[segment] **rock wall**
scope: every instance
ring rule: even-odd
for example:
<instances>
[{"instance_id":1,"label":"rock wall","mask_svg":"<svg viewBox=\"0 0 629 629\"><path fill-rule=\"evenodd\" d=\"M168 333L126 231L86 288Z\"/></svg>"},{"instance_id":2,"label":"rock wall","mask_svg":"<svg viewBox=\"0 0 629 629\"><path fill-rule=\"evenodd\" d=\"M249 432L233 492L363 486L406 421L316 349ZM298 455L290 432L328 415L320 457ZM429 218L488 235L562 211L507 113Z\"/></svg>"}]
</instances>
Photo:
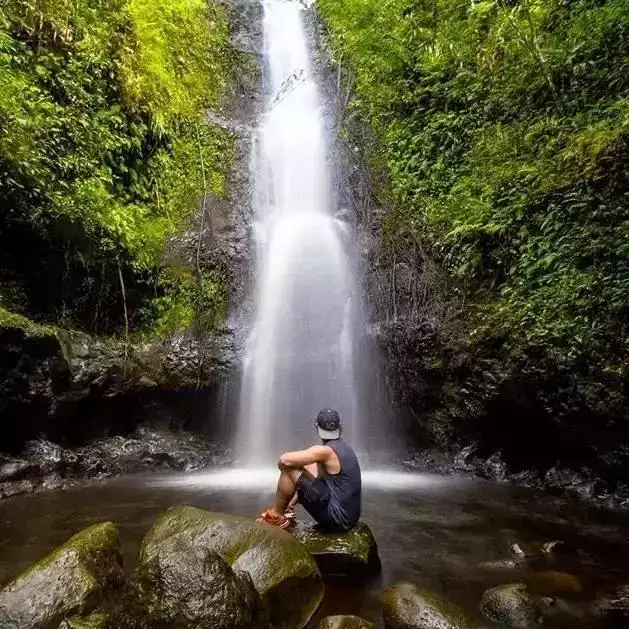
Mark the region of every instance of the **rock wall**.
<instances>
[{"instance_id":1,"label":"rock wall","mask_svg":"<svg viewBox=\"0 0 629 629\"><path fill-rule=\"evenodd\" d=\"M251 217L249 171L251 132L259 106L261 50L261 4L255 0L234 0L229 3L231 10L231 40L234 50L234 80L220 112L208 112L208 122L225 128L234 138L231 166L225 199L206 196L185 233L172 238L166 255L192 269L209 272L218 269L228 276L230 315L225 324L209 334L184 329L163 340L146 342L133 339L129 342L112 338L95 338L82 333L34 326L30 330L18 321L1 323L0 331L0 452L18 452L28 439L47 438L70 445L78 445L92 438L132 431L148 414L141 409L150 408L155 415L155 405L164 405L165 415L172 416L171 401L174 396L184 416L187 409L201 404L203 410L194 421L176 422L179 426L210 432L207 423L212 424L213 432L221 435L222 426L208 421L222 384L238 366L242 336L235 313L247 311L247 299L250 292L250 235Z\"/></svg>"},{"instance_id":2,"label":"rock wall","mask_svg":"<svg viewBox=\"0 0 629 629\"><path fill-rule=\"evenodd\" d=\"M329 47L327 26L312 17L320 43L319 66L334 121L330 130L338 176L335 185L339 195L339 205L352 218L359 247L363 277L363 297L369 314L369 334L381 352L378 369L382 370L399 428L405 431L407 443L456 453L465 448L465 457L476 462L462 467L495 478L513 477L521 481L523 471L531 481L552 484L561 476L561 485L591 481L609 492L623 491L628 480L629 447L623 427L629 413L625 399L609 394L605 387L594 390L585 386L588 365L582 366L582 373L571 372L531 347L516 357L508 352L508 339L475 339L470 329L464 300L451 280L439 269L418 237L387 225L386 180L376 141L352 105L353 75ZM609 391L622 390L621 375L609 373Z\"/></svg>"}]
</instances>

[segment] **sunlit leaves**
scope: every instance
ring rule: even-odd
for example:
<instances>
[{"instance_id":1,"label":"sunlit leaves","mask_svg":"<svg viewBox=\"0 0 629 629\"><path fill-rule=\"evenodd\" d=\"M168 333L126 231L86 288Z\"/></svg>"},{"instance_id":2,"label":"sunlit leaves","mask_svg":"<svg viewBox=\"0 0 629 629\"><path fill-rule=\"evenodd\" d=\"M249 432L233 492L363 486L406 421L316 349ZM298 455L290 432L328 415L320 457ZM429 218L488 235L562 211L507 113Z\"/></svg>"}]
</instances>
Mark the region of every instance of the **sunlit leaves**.
<instances>
[{"instance_id":1,"label":"sunlit leaves","mask_svg":"<svg viewBox=\"0 0 629 629\"><path fill-rule=\"evenodd\" d=\"M538 344L563 360L590 359L601 367L624 353L629 309L629 205L629 112L629 3L625 0L390 0L386 2L319 0L319 8L331 31L337 56L356 73L356 104L378 136L389 183L386 199L394 206L384 225L389 239L413 229L466 295L467 315L477 336L496 335L512 339L513 349Z\"/></svg>"},{"instance_id":2,"label":"sunlit leaves","mask_svg":"<svg viewBox=\"0 0 629 629\"><path fill-rule=\"evenodd\" d=\"M224 175L231 145L223 130L206 125L206 107L216 105L224 92L233 60L228 42L228 22L224 5L196 0L5 0L0 10L0 212L11 211L53 238L64 241L62 246L99 269L117 258L133 278L159 277L166 240L184 227L205 193L224 193ZM162 295L163 287L150 287Z\"/></svg>"}]
</instances>

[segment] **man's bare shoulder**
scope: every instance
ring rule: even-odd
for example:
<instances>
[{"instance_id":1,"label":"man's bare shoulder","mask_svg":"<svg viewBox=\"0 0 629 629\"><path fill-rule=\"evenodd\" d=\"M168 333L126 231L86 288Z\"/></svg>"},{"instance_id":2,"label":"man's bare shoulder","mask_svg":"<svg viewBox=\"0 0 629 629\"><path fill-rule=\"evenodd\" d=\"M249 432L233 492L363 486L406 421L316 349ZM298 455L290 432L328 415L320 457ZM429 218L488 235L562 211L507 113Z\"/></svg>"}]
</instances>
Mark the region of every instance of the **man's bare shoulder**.
<instances>
[{"instance_id":1,"label":"man's bare shoulder","mask_svg":"<svg viewBox=\"0 0 629 629\"><path fill-rule=\"evenodd\" d=\"M317 444L319 445L314 445L308 448L309 452L315 457L318 462L324 462L330 459L334 455L334 451L331 447L324 445Z\"/></svg>"}]
</instances>

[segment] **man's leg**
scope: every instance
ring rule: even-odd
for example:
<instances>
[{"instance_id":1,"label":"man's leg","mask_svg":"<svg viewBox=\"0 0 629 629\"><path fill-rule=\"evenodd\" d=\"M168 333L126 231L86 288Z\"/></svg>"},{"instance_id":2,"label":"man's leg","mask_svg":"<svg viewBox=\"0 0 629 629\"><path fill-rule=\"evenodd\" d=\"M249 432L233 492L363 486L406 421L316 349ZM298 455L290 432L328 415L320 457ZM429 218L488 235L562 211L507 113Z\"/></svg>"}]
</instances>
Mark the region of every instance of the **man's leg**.
<instances>
[{"instance_id":1,"label":"man's leg","mask_svg":"<svg viewBox=\"0 0 629 629\"><path fill-rule=\"evenodd\" d=\"M295 504L296 500L297 487L297 483L302 473L306 471L315 478L318 472L316 463L314 464L305 466L302 468L285 468L281 471L277 487L275 509L276 514L284 514L290 504Z\"/></svg>"}]
</instances>

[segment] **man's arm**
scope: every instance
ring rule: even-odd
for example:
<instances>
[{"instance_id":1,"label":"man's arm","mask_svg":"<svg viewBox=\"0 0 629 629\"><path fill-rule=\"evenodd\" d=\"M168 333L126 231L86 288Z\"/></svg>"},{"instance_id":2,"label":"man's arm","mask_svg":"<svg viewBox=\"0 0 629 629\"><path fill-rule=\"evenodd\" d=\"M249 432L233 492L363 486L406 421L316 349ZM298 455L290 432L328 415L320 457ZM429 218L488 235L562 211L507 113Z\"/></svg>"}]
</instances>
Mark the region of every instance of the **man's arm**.
<instances>
[{"instance_id":1,"label":"man's arm","mask_svg":"<svg viewBox=\"0 0 629 629\"><path fill-rule=\"evenodd\" d=\"M280 457L278 465L280 468L287 467L294 467L299 468L316 463L325 463L331 457L331 450L329 447L317 445L304 450L288 452L283 453Z\"/></svg>"}]
</instances>

